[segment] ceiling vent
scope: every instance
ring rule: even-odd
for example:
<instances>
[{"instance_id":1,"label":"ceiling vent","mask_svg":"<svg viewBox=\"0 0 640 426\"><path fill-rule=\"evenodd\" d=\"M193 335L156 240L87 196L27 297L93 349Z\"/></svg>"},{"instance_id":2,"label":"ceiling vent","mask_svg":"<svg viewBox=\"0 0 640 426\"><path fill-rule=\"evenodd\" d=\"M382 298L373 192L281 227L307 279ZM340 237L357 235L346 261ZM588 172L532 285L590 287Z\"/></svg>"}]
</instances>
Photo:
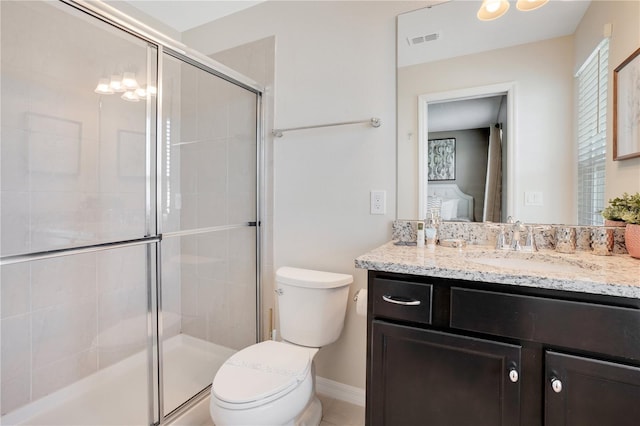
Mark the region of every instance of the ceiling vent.
<instances>
[{"instance_id":1,"label":"ceiling vent","mask_svg":"<svg viewBox=\"0 0 640 426\"><path fill-rule=\"evenodd\" d=\"M409 37L406 39L410 47L411 46L422 44L428 42L435 41L441 38L441 36L440 32L435 32L437 33L432 33L430 34L413 37Z\"/></svg>"}]
</instances>

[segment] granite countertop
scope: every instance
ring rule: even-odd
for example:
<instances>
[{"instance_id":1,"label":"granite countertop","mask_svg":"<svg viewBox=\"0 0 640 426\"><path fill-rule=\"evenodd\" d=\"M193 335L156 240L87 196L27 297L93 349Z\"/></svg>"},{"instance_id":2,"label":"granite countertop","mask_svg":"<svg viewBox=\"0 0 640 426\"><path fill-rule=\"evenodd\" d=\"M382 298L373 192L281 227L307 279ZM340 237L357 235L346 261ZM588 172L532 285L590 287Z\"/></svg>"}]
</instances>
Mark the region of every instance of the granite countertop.
<instances>
[{"instance_id":1,"label":"granite countertop","mask_svg":"<svg viewBox=\"0 0 640 426\"><path fill-rule=\"evenodd\" d=\"M438 246L433 250L411 246L402 246L389 242L357 258L354 265L358 268L380 271L505 284L559 290L635 298L640 299L640 259L635 259L627 255L597 256L588 251L578 251L572 254L564 254L549 250L543 250L533 253L509 251L497 251L491 247L470 245L460 249Z\"/></svg>"}]
</instances>

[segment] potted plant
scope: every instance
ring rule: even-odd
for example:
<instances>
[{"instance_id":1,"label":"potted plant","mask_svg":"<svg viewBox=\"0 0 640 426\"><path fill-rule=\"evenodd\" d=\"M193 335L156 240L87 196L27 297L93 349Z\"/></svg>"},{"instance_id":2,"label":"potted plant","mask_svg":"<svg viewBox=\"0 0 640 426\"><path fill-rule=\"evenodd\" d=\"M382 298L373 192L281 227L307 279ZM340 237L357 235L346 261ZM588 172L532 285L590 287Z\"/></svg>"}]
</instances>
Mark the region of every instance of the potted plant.
<instances>
[{"instance_id":1,"label":"potted plant","mask_svg":"<svg viewBox=\"0 0 640 426\"><path fill-rule=\"evenodd\" d=\"M632 257L640 258L640 192L633 195L624 193L622 197L617 197L613 199L609 200L609 204L601 213L606 221L621 221L626 224L625 235L625 243L627 250ZM610 225L610 222L605 222L606 225Z\"/></svg>"}]
</instances>

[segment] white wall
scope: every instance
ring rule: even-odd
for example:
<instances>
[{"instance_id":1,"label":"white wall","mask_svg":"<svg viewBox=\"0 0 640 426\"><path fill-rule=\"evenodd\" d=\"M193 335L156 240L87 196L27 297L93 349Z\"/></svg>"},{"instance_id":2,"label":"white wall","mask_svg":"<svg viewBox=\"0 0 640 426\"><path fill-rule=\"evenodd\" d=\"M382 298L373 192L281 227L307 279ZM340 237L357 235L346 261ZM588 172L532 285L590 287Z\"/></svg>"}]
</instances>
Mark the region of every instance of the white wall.
<instances>
[{"instance_id":1,"label":"white wall","mask_svg":"<svg viewBox=\"0 0 640 426\"><path fill-rule=\"evenodd\" d=\"M274 267L286 265L354 274L350 298L357 289L366 287L366 271L354 269L354 258L391 239L390 224L395 215L395 15L417 7L416 2L287 2L269 1L250 9L184 33L182 39L186 44L207 54L273 35L276 39L274 126L278 128L364 119L376 116L382 119L382 127L375 129L365 125L345 126L287 133L274 141ZM344 331L339 341L321 350L316 359L319 376L361 388L365 387L366 320L354 314L354 304L350 302ZM387 190L387 215L369 215L369 192L373 189Z\"/></svg>"},{"instance_id":2,"label":"white wall","mask_svg":"<svg viewBox=\"0 0 640 426\"><path fill-rule=\"evenodd\" d=\"M607 160L606 169L605 200L619 196L624 192L633 193L640 191L640 157L621 161L613 161L613 70L620 64L640 46L640 1L593 1L575 33L575 67L578 68L603 38L604 25L608 23L612 24L613 30L609 47L609 77L607 116Z\"/></svg>"},{"instance_id":3,"label":"white wall","mask_svg":"<svg viewBox=\"0 0 640 426\"><path fill-rule=\"evenodd\" d=\"M573 104L572 53L573 45L571 37L563 37L514 47L501 49L424 64L398 68L398 163L404 166L398 168L398 218L418 218L417 196L418 96L503 83L515 82L515 137L508 149L515 149L515 181L511 183L516 189L515 212L508 212L524 222L555 223L575 223L573 199L565 196L573 189L573 143L573 127L570 122ZM543 193L544 207L524 206L524 191L539 191ZM564 190L558 190L559 184Z\"/></svg>"}]
</instances>

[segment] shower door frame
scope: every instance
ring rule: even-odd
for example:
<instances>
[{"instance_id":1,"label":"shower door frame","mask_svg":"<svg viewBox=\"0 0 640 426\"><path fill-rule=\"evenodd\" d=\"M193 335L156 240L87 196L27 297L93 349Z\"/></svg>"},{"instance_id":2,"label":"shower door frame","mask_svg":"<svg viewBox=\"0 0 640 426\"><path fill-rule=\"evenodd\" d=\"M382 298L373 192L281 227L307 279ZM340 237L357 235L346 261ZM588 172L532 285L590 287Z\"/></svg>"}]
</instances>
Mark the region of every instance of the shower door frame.
<instances>
[{"instance_id":1,"label":"shower door frame","mask_svg":"<svg viewBox=\"0 0 640 426\"><path fill-rule=\"evenodd\" d=\"M74 254L87 253L138 245L145 245L147 249L146 262L147 275L148 327L148 413L150 425L161 425L173 421L210 394L208 387L191 397L170 413L164 414L163 403L162 338L161 245L163 236L161 215L162 205L161 153L162 145L162 85L163 53L167 54L255 94L256 98L256 201L255 221L218 227L214 230L247 227L256 227L256 278L256 342L260 340L262 327L262 222L264 203L264 119L263 97L264 88L254 81L121 12L117 9L100 1L60 0L58 1L121 30L147 43L156 49L157 59L157 92L155 114L156 121L155 150L155 176L151 175L153 162L151 133L152 109L147 106L146 125L146 158L147 182L145 206L147 221L146 235L140 239L93 244L85 247L72 247L38 253L4 256L0 261L1 265L58 257ZM188 235L192 231L170 232L164 235ZM151 229L151 218L155 212L155 229ZM155 189L155 206L151 196ZM155 260L153 251L155 244Z\"/></svg>"}]
</instances>

